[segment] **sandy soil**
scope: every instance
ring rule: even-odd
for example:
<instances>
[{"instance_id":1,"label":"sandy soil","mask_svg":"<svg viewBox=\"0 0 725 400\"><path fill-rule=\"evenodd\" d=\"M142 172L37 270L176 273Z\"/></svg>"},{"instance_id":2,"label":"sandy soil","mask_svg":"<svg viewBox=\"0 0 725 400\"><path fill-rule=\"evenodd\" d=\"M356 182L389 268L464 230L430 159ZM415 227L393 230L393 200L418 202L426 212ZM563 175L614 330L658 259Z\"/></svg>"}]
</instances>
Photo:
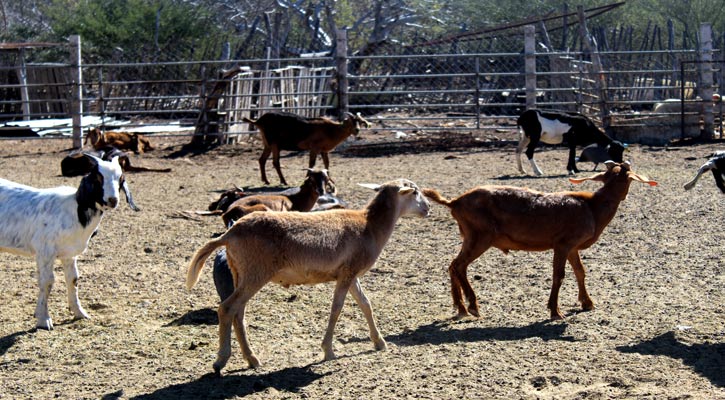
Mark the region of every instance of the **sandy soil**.
<instances>
[{"instance_id":1,"label":"sandy soil","mask_svg":"<svg viewBox=\"0 0 725 400\"><path fill-rule=\"evenodd\" d=\"M707 155L724 144L660 148L633 146L629 154L636 171L661 182L657 188L634 184L600 241L583 253L589 291L597 309L580 313L575 280L569 267L559 298L566 320L549 323L546 305L551 282L551 252L534 253L489 251L469 267L469 275L480 300L482 317L453 321L447 267L460 246L457 228L447 210L435 204L430 219L403 218L375 266L362 280L389 350L374 352L363 316L349 297L334 335L338 360L323 363L320 345L329 312L333 286L329 284L288 288L268 284L248 306L249 335L262 367L249 370L235 342L231 360L220 378L210 374L217 347L217 301L209 265L192 292L184 288L186 266L193 252L223 227L219 218L184 219L177 211L203 209L225 188L259 186L258 143L251 142L215 149L201 155L169 158L182 147L173 139L151 138L159 150L132 158L136 166L173 168L173 173L131 173L128 178L140 212L134 212L124 205L106 215L88 250L79 258L81 300L93 319L72 322L61 268L56 267L56 283L49 303L55 331L35 331L33 314L37 291L34 260L0 253L0 399L62 399L331 398L404 398L605 399L616 398L725 399L725 262L723 258L724 196L717 190L711 176L705 176L691 193L681 189ZM373 193L355 184L405 177L452 197L481 184L507 184L549 191L573 189L564 175L566 150L545 148L536 156L547 177L533 178L516 174L512 146L489 146L472 136L458 142L432 137L408 143L365 140L331 156L332 172L341 195L354 207L362 207ZM70 141L3 141L0 145L0 176L37 187L77 186L79 178L61 178L59 164ZM302 181L307 155L293 154L281 159L289 183ZM583 189L595 190L599 184L588 182ZM270 164L271 180L278 182Z\"/></svg>"}]
</instances>

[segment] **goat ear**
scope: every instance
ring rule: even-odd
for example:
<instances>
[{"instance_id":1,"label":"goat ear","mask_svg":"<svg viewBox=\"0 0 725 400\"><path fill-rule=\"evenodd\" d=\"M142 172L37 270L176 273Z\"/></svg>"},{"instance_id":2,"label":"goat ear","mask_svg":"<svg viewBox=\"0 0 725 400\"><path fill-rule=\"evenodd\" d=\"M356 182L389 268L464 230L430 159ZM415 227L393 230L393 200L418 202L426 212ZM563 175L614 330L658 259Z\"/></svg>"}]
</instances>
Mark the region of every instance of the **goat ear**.
<instances>
[{"instance_id":1,"label":"goat ear","mask_svg":"<svg viewBox=\"0 0 725 400\"><path fill-rule=\"evenodd\" d=\"M123 191L126 197L127 202L130 208L134 211L140 211L140 208L136 206L136 205L132 197L131 191L125 178L122 178L121 188Z\"/></svg>"},{"instance_id":2,"label":"goat ear","mask_svg":"<svg viewBox=\"0 0 725 400\"><path fill-rule=\"evenodd\" d=\"M605 172L601 172L601 173L585 178L569 178L569 181L574 184L580 184L586 181L602 181L605 174Z\"/></svg>"},{"instance_id":3,"label":"goat ear","mask_svg":"<svg viewBox=\"0 0 725 400\"><path fill-rule=\"evenodd\" d=\"M92 167L93 167L99 164L100 161L102 161L101 158L97 157L94 155L87 153L83 153L83 154L87 159L90 163Z\"/></svg>"},{"instance_id":4,"label":"goat ear","mask_svg":"<svg viewBox=\"0 0 725 400\"><path fill-rule=\"evenodd\" d=\"M604 163L608 169L612 169L613 167L617 165L617 163L611 160L608 160L604 162Z\"/></svg>"},{"instance_id":5,"label":"goat ear","mask_svg":"<svg viewBox=\"0 0 725 400\"><path fill-rule=\"evenodd\" d=\"M657 181L650 180L645 177L644 177L632 172L629 172L629 175L630 179L643 183L647 184L653 187L658 185Z\"/></svg>"},{"instance_id":6,"label":"goat ear","mask_svg":"<svg viewBox=\"0 0 725 400\"><path fill-rule=\"evenodd\" d=\"M381 185L376 184L364 183L358 183L358 185L364 187L378 191L381 186Z\"/></svg>"}]
</instances>

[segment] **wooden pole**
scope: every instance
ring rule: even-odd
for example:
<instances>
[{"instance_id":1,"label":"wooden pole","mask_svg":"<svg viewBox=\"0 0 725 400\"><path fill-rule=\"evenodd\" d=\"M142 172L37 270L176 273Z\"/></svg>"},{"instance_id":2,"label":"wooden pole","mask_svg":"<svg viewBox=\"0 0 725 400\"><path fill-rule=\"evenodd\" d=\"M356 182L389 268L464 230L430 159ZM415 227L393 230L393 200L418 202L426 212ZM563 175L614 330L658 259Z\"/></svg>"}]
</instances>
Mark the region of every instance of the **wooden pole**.
<instances>
[{"instance_id":1,"label":"wooden pole","mask_svg":"<svg viewBox=\"0 0 725 400\"><path fill-rule=\"evenodd\" d=\"M608 129L611 123L608 108L607 85L597 45L592 39L588 31L583 6L579 5L577 8L581 41L586 52L590 55L593 66L592 79L595 83L595 88L599 96L598 104L600 109L600 116L604 130Z\"/></svg>"},{"instance_id":2,"label":"wooden pole","mask_svg":"<svg viewBox=\"0 0 725 400\"><path fill-rule=\"evenodd\" d=\"M703 110L703 129L700 136L701 140L708 140L712 139L714 130L714 123L713 104L712 100L713 94L713 73L712 62L713 58L712 37L712 28L710 23L703 23L700 27L700 41L699 55L701 76L700 93L702 98Z\"/></svg>"},{"instance_id":3,"label":"wooden pole","mask_svg":"<svg viewBox=\"0 0 725 400\"><path fill-rule=\"evenodd\" d=\"M70 43L70 49L71 89L71 107L72 131L73 139L72 146L77 149L82 148L82 115L83 111L82 104L82 81L81 58L81 40L79 35L71 35L69 39Z\"/></svg>"},{"instance_id":4,"label":"wooden pole","mask_svg":"<svg viewBox=\"0 0 725 400\"><path fill-rule=\"evenodd\" d=\"M349 83L347 74L348 66L347 51L348 53L347 33L347 29L339 29L336 33L336 53L335 57L336 61L337 89L337 95L338 101L337 110L339 119L344 119L347 112L349 112L349 102L348 87Z\"/></svg>"},{"instance_id":5,"label":"wooden pole","mask_svg":"<svg viewBox=\"0 0 725 400\"><path fill-rule=\"evenodd\" d=\"M525 81L526 103L526 109L536 108L536 48L535 25L527 25L524 27L525 39L525 47L524 51L525 61Z\"/></svg>"}]
</instances>

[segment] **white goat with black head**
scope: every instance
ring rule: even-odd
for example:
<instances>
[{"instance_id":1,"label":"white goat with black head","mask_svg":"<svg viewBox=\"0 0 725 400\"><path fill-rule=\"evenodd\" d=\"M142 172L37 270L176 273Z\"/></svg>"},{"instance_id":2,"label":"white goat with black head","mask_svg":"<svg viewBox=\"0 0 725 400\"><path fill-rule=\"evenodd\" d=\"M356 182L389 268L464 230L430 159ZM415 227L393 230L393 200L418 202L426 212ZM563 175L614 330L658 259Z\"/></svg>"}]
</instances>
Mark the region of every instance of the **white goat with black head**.
<instances>
[{"instance_id":1,"label":"white goat with black head","mask_svg":"<svg viewBox=\"0 0 725 400\"><path fill-rule=\"evenodd\" d=\"M539 176L544 175L534 160L534 151L539 142L550 144L559 144L566 142L569 148L569 155L567 163L567 170L570 175L579 172L576 165L575 152L577 145L581 146L596 143L604 149L609 156L604 161L611 160L619 163L623 162L623 153L625 149L625 145L610 138L588 118L581 114L562 111L545 111L534 109L530 109L523 112L516 121L520 131L519 143L516 152L516 161L519 172L524 173L521 160L521 155L524 150L535 175Z\"/></svg>"},{"instance_id":2,"label":"white goat with black head","mask_svg":"<svg viewBox=\"0 0 725 400\"><path fill-rule=\"evenodd\" d=\"M684 185L685 190L691 190L702 175L708 171L711 171L715 180L717 187L722 191L720 192L725 193L725 179L722 178L725 176L725 151L717 151L711 155L711 158L706 163L701 166L693 179Z\"/></svg>"},{"instance_id":3,"label":"white goat with black head","mask_svg":"<svg viewBox=\"0 0 725 400\"><path fill-rule=\"evenodd\" d=\"M50 330L54 328L48 310L48 297L54 281L53 266L55 259L59 259L64 267L69 306L76 319L90 318L79 302L77 291L78 273L76 259L87 247L89 240L100 224L104 211L116 208L119 200L119 188L125 185L123 173L117 157L108 162L91 155L86 155L91 162L93 168L82 179L77 189L64 186L45 189L37 189L0 178L0 251L36 258L38 269L39 292L35 314L38 328Z\"/></svg>"}]
</instances>

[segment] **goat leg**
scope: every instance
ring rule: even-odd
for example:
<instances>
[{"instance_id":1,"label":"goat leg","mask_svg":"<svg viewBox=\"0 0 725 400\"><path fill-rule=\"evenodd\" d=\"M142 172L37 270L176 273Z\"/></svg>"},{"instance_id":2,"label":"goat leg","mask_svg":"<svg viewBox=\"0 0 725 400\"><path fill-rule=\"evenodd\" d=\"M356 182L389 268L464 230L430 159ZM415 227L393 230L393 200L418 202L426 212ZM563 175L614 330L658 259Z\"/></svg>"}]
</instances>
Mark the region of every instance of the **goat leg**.
<instances>
[{"instance_id":1,"label":"goat leg","mask_svg":"<svg viewBox=\"0 0 725 400\"><path fill-rule=\"evenodd\" d=\"M574 250L569 254L568 259L573 268L577 282L579 293L578 298L581 303L583 311L589 311L594 309L594 305L585 287L585 281L586 271L577 250Z\"/></svg>"},{"instance_id":2,"label":"goat leg","mask_svg":"<svg viewBox=\"0 0 725 400\"><path fill-rule=\"evenodd\" d=\"M266 184L270 183L266 175L266 162L269 157L271 153L271 148L267 146L265 146L261 155L260 154L259 163L262 181Z\"/></svg>"},{"instance_id":3,"label":"goat leg","mask_svg":"<svg viewBox=\"0 0 725 400\"><path fill-rule=\"evenodd\" d=\"M372 307L368 299L365 295L360 285L358 277L354 279L349 291L362 311L368 324L370 332L370 337L374 344L376 350L387 350L387 344L378 331L373 314Z\"/></svg>"},{"instance_id":4,"label":"goat leg","mask_svg":"<svg viewBox=\"0 0 725 400\"><path fill-rule=\"evenodd\" d=\"M332 305L327 328L325 335L323 339L322 346L324 353L324 360L329 361L336 358L333 348L333 335L335 326L339 318L344 302L346 294L350 289L351 282L347 279L341 279L337 281L334 293Z\"/></svg>"},{"instance_id":5,"label":"goat leg","mask_svg":"<svg viewBox=\"0 0 725 400\"><path fill-rule=\"evenodd\" d=\"M550 308L551 320L558 320L565 319L559 308L558 299L559 291L564 278L566 259L566 255L567 253L560 250L554 250L552 286L547 308Z\"/></svg>"},{"instance_id":6,"label":"goat leg","mask_svg":"<svg viewBox=\"0 0 725 400\"><path fill-rule=\"evenodd\" d=\"M278 146L273 146L272 149L273 161L273 165L277 173L280 180L281 184L286 185L287 185L287 183L283 175L281 170L280 157L280 150Z\"/></svg>"},{"instance_id":7,"label":"goat leg","mask_svg":"<svg viewBox=\"0 0 725 400\"><path fill-rule=\"evenodd\" d=\"M78 298L77 285L79 275L76 262L76 258L72 258L68 259L60 260L64 268L69 308L70 308L74 315L75 319L89 319L90 317L82 307Z\"/></svg>"},{"instance_id":8,"label":"goat leg","mask_svg":"<svg viewBox=\"0 0 725 400\"><path fill-rule=\"evenodd\" d=\"M52 258L41 256L39 253L36 258L38 269L38 275L39 293L35 311L36 323L37 329L53 330L53 323L48 311L48 298L54 282L53 263L53 259Z\"/></svg>"}]
</instances>

